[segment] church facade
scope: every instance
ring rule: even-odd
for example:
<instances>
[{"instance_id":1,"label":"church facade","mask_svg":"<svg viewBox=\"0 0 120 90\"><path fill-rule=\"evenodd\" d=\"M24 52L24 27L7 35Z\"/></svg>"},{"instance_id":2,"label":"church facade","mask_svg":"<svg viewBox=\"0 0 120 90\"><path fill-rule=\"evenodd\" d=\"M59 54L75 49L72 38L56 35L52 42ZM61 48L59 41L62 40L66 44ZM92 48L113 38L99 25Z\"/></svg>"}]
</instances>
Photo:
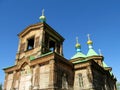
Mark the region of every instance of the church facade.
<instances>
[{"instance_id":1,"label":"church facade","mask_svg":"<svg viewBox=\"0 0 120 90\"><path fill-rule=\"evenodd\" d=\"M63 46L64 38L51 27L46 23L46 19L43 12L42 12L42 16L40 18L41 22L36 24L32 25L29 26L20 33L19 33L18 37L19 37L18 51L16 54L16 58L15 65L8 67L3 69L5 73L4 88L4 90L116 90L116 79L112 73L112 68L107 66L104 61L104 57L102 55L98 55L94 50L92 47L92 41L91 41L89 36L88 35L88 40L87 45L88 43L89 49L88 54L86 55L81 52L81 46L78 41L78 39L77 38L76 47L76 54L69 60L66 59L63 55Z\"/></svg>"}]
</instances>

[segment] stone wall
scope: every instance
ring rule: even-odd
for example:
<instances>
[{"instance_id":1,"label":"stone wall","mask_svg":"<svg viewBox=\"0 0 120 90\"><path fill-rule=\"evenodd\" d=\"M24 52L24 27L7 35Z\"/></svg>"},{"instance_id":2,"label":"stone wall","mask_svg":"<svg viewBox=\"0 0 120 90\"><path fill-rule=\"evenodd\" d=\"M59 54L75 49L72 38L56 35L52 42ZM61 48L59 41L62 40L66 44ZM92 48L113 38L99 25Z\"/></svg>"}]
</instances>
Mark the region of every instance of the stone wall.
<instances>
[{"instance_id":1,"label":"stone wall","mask_svg":"<svg viewBox=\"0 0 120 90\"><path fill-rule=\"evenodd\" d=\"M85 68L81 69L79 69L75 71L74 80L74 90L88 90L89 89L91 84L90 84L87 73L88 73L88 70Z\"/></svg>"}]
</instances>

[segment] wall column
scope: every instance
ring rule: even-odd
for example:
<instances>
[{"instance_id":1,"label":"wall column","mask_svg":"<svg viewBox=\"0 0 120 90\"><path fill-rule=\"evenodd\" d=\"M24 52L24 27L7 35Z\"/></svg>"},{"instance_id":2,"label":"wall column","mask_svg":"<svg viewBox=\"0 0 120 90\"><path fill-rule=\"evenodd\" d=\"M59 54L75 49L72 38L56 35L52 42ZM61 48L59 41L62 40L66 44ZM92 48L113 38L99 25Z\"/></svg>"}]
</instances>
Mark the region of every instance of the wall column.
<instances>
[{"instance_id":1,"label":"wall column","mask_svg":"<svg viewBox=\"0 0 120 90\"><path fill-rule=\"evenodd\" d=\"M93 80L93 76L92 72L91 68L92 69L90 64L87 68L87 76L89 83L89 88L90 90L94 90Z\"/></svg>"},{"instance_id":2,"label":"wall column","mask_svg":"<svg viewBox=\"0 0 120 90\"><path fill-rule=\"evenodd\" d=\"M33 86L34 84L33 90L39 90L39 86L40 74L39 76L40 72L39 65L36 65L35 68L35 74L34 78L34 82Z\"/></svg>"},{"instance_id":3,"label":"wall column","mask_svg":"<svg viewBox=\"0 0 120 90\"><path fill-rule=\"evenodd\" d=\"M15 88L16 76L16 71L13 71L13 80L11 89L14 89Z\"/></svg>"},{"instance_id":4,"label":"wall column","mask_svg":"<svg viewBox=\"0 0 120 90\"><path fill-rule=\"evenodd\" d=\"M56 61L52 60L49 62L50 66L50 74L49 78L50 76L49 83L49 90L55 90L56 86L55 88L56 78L55 66L55 62Z\"/></svg>"},{"instance_id":5,"label":"wall column","mask_svg":"<svg viewBox=\"0 0 120 90\"><path fill-rule=\"evenodd\" d=\"M63 43L61 41L60 46L60 55L64 56L63 55Z\"/></svg>"},{"instance_id":6,"label":"wall column","mask_svg":"<svg viewBox=\"0 0 120 90\"><path fill-rule=\"evenodd\" d=\"M45 53L45 33L44 29L43 31L44 27L41 27L40 30L41 31L40 34L40 51L39 55L41 55L44 51Z\"/></svg>"}]
</instances>

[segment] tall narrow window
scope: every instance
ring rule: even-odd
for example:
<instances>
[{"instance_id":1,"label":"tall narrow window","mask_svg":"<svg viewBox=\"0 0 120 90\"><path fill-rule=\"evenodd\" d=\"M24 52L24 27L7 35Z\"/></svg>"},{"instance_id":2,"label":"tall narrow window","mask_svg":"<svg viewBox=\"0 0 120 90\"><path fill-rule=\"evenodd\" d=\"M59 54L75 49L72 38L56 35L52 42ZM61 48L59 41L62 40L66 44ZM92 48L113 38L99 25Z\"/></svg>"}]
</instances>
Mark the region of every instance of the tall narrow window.
<instances>
[{"instance_id":1,"label":"tall narrow window","mask_svg":"<svg viewBox=\"0 0 120 90\"><path fill-rule=\"evenodd\" d=\"M79 86L79 87L83 87L84 86L83 82L83 78L82 74L78 74Z\"/></svg>"},{"instance_id":2,"label":"tall narrow window","mask_svg":"<svg viewBox=\"0 0 120 90\"><path fill-rule=\"evenodd\" d=\"M55 42L54 41L50 41L49 44L49 50L51 51L55 51Z\"/></svg>"},{"instance_id":3,"label":"tall narrow window","mask_svg":"<svg viewBox=\"0 0 120 90\"><path fill-rule=\"evenodd\" d=\"M34 48L34 37L29 39L28 40L27 50L30 50Z\"/></svg>"},{"instance_id":4,"label":"tall narrow window","mask_svg":"<svg viewBox=\"0 0 120 90\"><path fill-rule=\"evenodd\" d=\"M68 85L67 78L66 74L64 73L62 77L62 89L68 89Z\"/></svg>"}]
</instances>

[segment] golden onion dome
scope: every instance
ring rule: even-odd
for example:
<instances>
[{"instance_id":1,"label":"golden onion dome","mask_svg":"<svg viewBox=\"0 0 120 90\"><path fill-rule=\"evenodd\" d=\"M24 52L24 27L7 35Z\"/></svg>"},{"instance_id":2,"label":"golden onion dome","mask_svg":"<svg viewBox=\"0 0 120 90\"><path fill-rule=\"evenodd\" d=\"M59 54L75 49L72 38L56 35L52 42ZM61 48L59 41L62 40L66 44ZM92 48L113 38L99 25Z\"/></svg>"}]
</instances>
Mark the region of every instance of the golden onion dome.
<instances>
[{"instance_id":1,"label":"golden onion dome","mask_svg":"<svg viewBox=\"0 0 120 90\"><path fill-rule=\"evenodd\" d=\"M87 43L89 45L94 43L90 40L88 40Z\"/></svg>"},{"instance_id":2,"label":"golden onion dome","mask_svg":"<svg viewBox=\"0 0 120 90\"><path fill-rule=\"evenodd\" d=\"M78 42L75 46L76 48L80 48L81 46Z\"/></svg>"}]
</instances>

